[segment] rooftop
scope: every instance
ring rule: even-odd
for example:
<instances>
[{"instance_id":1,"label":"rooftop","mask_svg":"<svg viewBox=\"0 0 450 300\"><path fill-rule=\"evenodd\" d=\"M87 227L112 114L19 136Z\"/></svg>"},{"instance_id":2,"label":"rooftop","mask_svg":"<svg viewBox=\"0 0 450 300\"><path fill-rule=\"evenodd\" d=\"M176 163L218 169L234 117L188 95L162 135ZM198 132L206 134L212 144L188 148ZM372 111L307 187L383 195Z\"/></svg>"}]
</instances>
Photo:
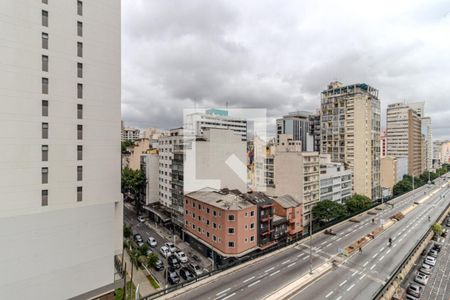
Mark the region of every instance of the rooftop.
<instances>
[{"instance_id":1,"label":"rooftop","mask_svg":"<svg viewBox=\"0 0 450 300\"><path fill-rule=\"evenodd\" d=\"M275 201L285 208L297 207L301 205L302 203L302 201L298 200L293 197L289 195L284 195L274 199L274 201Z\"/></svg>"},{"instance_id":2,"label":"rooftop","mask_svg":"<svg viewBox=\"0 0 450 300\"><path fill-rule=\"evenodd\" d=\"M209 188L205 188L198 191L192 192L186 195L188 197L216 207L225 210L239 210L247 208L254 206L255 205L248 201L243 196L238 190L226 190L228 189L217 190Z\"/></svg>"}]
</instances>

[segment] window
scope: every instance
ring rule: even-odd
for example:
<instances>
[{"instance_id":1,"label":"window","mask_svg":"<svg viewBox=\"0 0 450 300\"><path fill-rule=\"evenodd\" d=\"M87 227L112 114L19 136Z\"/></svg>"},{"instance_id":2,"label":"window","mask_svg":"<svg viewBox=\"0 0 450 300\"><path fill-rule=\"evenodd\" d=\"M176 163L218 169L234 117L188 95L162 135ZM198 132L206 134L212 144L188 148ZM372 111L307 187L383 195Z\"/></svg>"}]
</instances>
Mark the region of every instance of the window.
<instances>
[{"instance_id":1,"label":"window","mask_svg":"<svg viewBox=\"0 0 450 300\"><path fill-rule=\"evenodd\" d=\"M196 225L194 224L192 224L192 228L195 229L196 229Z\"/></svg>"},{"instance_id":2,"label":"window","mask_svg":"<svg viewBox=\"0 0 450 300\"><path fill-rule=\"evenodd\" d=\"M42 123L42 138L44 139L48 139L49 131L48 133L49 129L48 123Z\"/></svg>"},{"instance_id":3,"label":"window","mask_svg":"<svg viewBox=\"0 0 450 300\"><path fill-rule=\"evenodd\" d=\"M42 26L48 27L48 11L42 10Z\"/></svg>"},{"instance_id":4,"label":"window","mask_svg":"<svg viewBox=\"0 0 450 300\"><path fill-rule=\"evenodd\" d=\"M42 116L48 116L48 101L46 100L42 100Z\"/></svg>"},{"instance_id":5,"label":"window","mask_svg":"<svg viewBox=\"0 0 450 300\"><path fill-rule=\"evenodd\" d=\"M42 0L43 5L44 4L48 4L48 0Z\"/></svg>"},{"instance_id":6,"label":"window","mask_svg":"<svg viewBox=\"0 0 450 300\"><path fill-rule=\"evenodd\" d=\"M206 210L208 214L210 213L210 209L208 207Z\"/></svg>"},{"instance_id":7,"label":"window","mask_svg":"<svg viewBox=\"0 0 450 300\"><path fill-rule=\"evenodd\" d=\"M77 97L80 99L84 98L83 97L83 84L78 83L77 86Z\"/></svg>"},{"instance_id":8,"label":"window","mask_svg":"<svg viewBox=\"0 0 450 300\"><path fill-rule=\"evenodd\" d=\"M255 226L254 223L251 223L250 225L250 229L254 229Z\"/></svg>"},{"instance_id":9,"label":"window","mask_svg":"<svg viewBox=\"0 0 450 300\"><path fill-rule=\"evenodd\" d=\"M79 160L79 161L83 159L83 146L79 145L77 147L77 160Z\"/></svg>"},{"instance_id":10,"label":"window","mask_svg":"<svg viewBox=\"0 0 450 300\"><path fill-rule=\"evenodd\" d=\"M48 90L49 80L48 78L42 78L42 94L48 94Z\"/></svg>"},{"instance_id":11,"label":"window","mask_svg":"<svg viewBox=\"0 0 450 300\"><path fill-rule=\"evenodd\" d=\"M250 239L251 242L255 241L254 240L254 236L251 236Z\"/></svg>"},{"instance_id":12,"label":"window","mask_svg":"<svg viewBox=\"0 0 450 300\"><path fill-rule=\"evenodd\" d=\"M210 233L208 232L206 232L206 236L209 237L210 235Z\"/></svg>"},{"instance_id":13,"label":"window","mask_svg":"<svg viewBox=\"0 0 450 300\"><path fill-rule=\"evenodd\" d=\"M83 167L81 166L77 166L77 181L82 181L83 179Z\"/></svg>"},{"instance_id":14,"label":"window","mask_svg":"<svg viewBox=\"0 0 450 300\"><path fill-rule=\"evenodd\" d=\"M82 201L82 197L83 189L82 187L77 187L77 200L78 202Z\"/></svg>"},{"instance_id":15,"label":"window","mask_svg":"<svg viewBox=\"0 0 450 300\"><path fill-rule=\"evenodd\" d=\"M192 216L195 220L195 213L193 213Z\"/></svg>"},{"instance_id":16,"label":"window","mask_svg":"<svg viewBox=\"0 0 450 300\"><path fill-rule=\"evenodd\" d=\"M198 221L201 221L201 216L199 214L198 218Z\"/></svg>"},{"instance_id":17,"label":"window","mask_svg":"<svg viewBox=\"0 0 450 300\"><path fill-rule=\"evenodd\" d=\"M77 1L77 14L80 16L84 15L83 14L83 5L82 1Z\"/></svg>"},{"instance_id":18,"label":"window","mask_svg":"<svg viewBox=\"0 0 450 300\"><path fill-rule=\"evenodd\" d=\"M79 57L83 57L83 44L81 42L77 42L77 56Z\"/></svg>"},{"instance_id":19,"label":"window","mask_svg":"<svg viewBox=\"0 0 450 300\"><path fill-rule=\"evenodd\" d=\"M82 140L83 138L83 125L77 125L77 138L78 140Z\"/></svg>"},{"instance_id":20,"label":"window","mask_svg":"<svg viewBox=\"0 0 450 300\"><path fill-rule=\"evenodd\" d=\"M47 206L48 204L48 190L42 190L41 193L41 206Z\"/></svg>"},{"instance_id":21,"label":"window","mask_svg":"<svg viewBox=\"0 0 450 300\"><path fill-rule=\"evenodd\" d=\"M44 49L48 49L48 34L46 33L42 33L42 48Z\"/></svg>"},{"instance_id":22,"label":"window","mask_svg":"<svg viewBox=\"0 0 450 300\"><path fill-rule=\"evenodd\" d=\"M228 220L231 221L235 221L235 216L231 214L229 215L228 216Z\"/></svg>"},{"instance_id":23,"label":"window","mask_svg":"<svg viewBox=\"0 0 450 300\"><path fill-rule=\"evenodd\" d=\"M217 241L217 238L214 234L213 236L213 240L214 242Z\"/></svg>"},{"instance_id":24,"label":"window","mask_svg":"<svg viewBox=\"0 0 450 300\"><path fill-rule=\"evenodd\" d=\"M210 221L208 220L206 220L206 225L210 225Z\"/></svg>"},{"instance_id":25,"label":"window","mask_svg":"<svg viewBox=\"0 0 450 300\"><path fill-rule=\"evenodd\" d=\"M213 223L213 228L217 228L217 224L215 223Z\"/></svg>"},{"instance_id":26,"label":"window","mask_svg":"<svg viewBox=\"0 0 450 300\"><path fill-rule=\"evenodd\" d=\"M44 55L42 55L42 71L47 72L48 72L48 56Z\"/></svg>"},{"instance_id":27,"label":"window","mask_svg":"<svg viewBox=\"0 0 450 300\"><path fill-rule=\"evenodd\" d=\"M78 119L82 119L83 117L83 105L81 104L77 104L77 117Z\"/></svg>"},{"instance_id":28,"label":"window","mask_svg":"<svg viewBox=\"0 0 450 300\"><path fill-rule=\"evenodd\" d=\"M214 217L217 216L217 213L214 209L213 211L213 215Z\"/></svg>"},{"instance_id":29,"label":"window","mask_svg":"<svg viewBox=\"0 0 450 300\"><path fill-rule=\"evenodd\" d=\"M234 234L235 233L235 229L233 227L229 227L228 230L228 234Z\"/></svg>"},{"instance_id":30,"label":"window","mask_svg":"<svg viewBox=\"0 0 450 300\"><path fill-rule=\"evenodd\" d=\"M254 216L255 212L253 211L251 211L250 214L250 216Z\"/></svg>"},{"instance_id":31,"label":"window","mask_svg":"<svg viewBox=\"0 0 450 300\"><path fill-rule=\"evenodd\" d=\"M234 248L234 242L233 241L229 241L228 243L228 247L230 248Z\"/></svg>"},{"instance_id":32,"label":"window","mask_svg":"<svg viewBox=\"0 0 450 300\"><path fill-rule=\"evenodd\" d=\"M42 155L41 156L43 162L48 161L48 145L42 145L41 148Z\"/></svg>"},{"instance_id":33,"label":"window","mask_svg":"<svg viewBox=\"0 0 450 300\"><path fill-rule=\"evenodd\" d=\"M81 63L77 63L77 76L78 78L82 78L83 76L83 64Z\"/></svg>"},{"instance_id":34,"label":"window","mask_svg":"<svg viewBox=\"0 0 450 300\"><path fill-rule=\"evenodd\" d=\"M48 182L48 169L47 167L43 167L41 170L41 183L43 184L47 184Z\"/></svg>"},{"instance_id":35,"label":"window","mask_svg":"<svg viewBox=\"0 0 450 300\"><path fill-rule=\"evenodd\" d=\"M83 23L79 21L77 23L77 35L80 37L84 36L83 35Z\"/></svg>"}]
</instances>

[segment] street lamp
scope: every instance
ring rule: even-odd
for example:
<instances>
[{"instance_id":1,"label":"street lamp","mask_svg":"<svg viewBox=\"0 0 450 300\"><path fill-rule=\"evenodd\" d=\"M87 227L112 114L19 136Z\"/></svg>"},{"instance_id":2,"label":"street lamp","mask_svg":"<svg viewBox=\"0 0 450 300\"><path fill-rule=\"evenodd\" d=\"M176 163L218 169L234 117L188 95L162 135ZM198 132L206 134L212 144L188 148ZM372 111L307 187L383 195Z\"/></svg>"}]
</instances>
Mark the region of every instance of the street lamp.
<instances>
[{"instance_id":1,"label":"street lamp","mask_svg":"<svg viewBox=\"0 0 450 300\"><path fill-rule=\"evenodd\" d=\"M310 209L309 220L310 220L309 225L310 230L309 234L310 248L310 274L312 274L313 273L312 268L312 208Z\"/></svg>"}]
</instances>

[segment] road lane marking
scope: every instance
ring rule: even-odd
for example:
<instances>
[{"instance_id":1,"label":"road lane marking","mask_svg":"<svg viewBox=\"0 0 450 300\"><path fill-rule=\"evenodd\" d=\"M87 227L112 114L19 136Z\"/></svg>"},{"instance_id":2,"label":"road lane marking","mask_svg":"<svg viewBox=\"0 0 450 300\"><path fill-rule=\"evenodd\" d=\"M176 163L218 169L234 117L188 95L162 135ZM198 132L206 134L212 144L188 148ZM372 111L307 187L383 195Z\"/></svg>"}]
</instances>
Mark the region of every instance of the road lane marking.
<instances>
[{"instance_id":1,"label":"road lane marking","mask_svg":"<svg viewBox=\"0 0 450 300\"><path fill-rule=\"evenodd\" d=\"M383 255L379 260L379 261L383 260L385 256Z\"/></svg>"},{"instance_id":2,"label":"road lane marking","mask_svg":"<svg viewBox=\"0 0 450 300\"><path fill-rule=\"evenodd\" d=\"M272 267L266 270L265 269L265 273L272 271L275 267Z\"/></svg>"},{"instance_id":3,"label":"road lane marking","mask_svg":"<svg viewBox=\"0 0 450 300\"><path fill-rule=\"evenodd\" d=\"M275 275L279 273L280 271L281 270L277 270L277 271L272 273L269 275L270 277Z\"/></svg>"},{"instance_id":4,"label":"road lane marking","mask_svg":"<svg viewBox=\"0 0 450 300\"><path fill-rule=\"evenodd\" d=\"M343 238L341 237L336 240L337 241L339 241Z\"/></svg>"},{"instance_id":5,"label":"road lane marking","mask_svg":"<svg viewBox=\"0 0 450 300\"><path fill-rule=\"evenodd\" d=\"M345 280L338 285L340 286L344 285L347 281L348 280Z\"/></svg>"},{"instance_id":6,"label":"road lane marking","mask_svg":"<svg viewBox=\"0 0 450 300\"><path fill-rule=\"evenodd\" d=\"M373 254L373 258L376 258L378 254L377 252L374 256Z\"/></svg>"},{"instance_id":7,"label":"road lane marking","mask_svg":"<svg viewBox=\"0 0 450 300\"><path fill-rule=\"evenodd\" d=\"M386 247L382 247L379 252L382 252L385 248Z\"/></svg>"},{"instance_id":8,"label":"road lane marking","mask_svg":"<svg viewBox=\"0 0 450 300\"><path fill-rule=\"evenodd\" d=\"M307 256L302 259L305 260L309 258L309 256Z\"/></svg>"},{"instance_id":9,"label":"road lane marking","mask_svg":"<svg viewBox=\"0 0 450 300\"><path fill-rule=\"evenodd\" d=\"M363 267L368 266L366 265L370 262L368 261L364 263L363 266Z\"/></svg>"},{"instance_id":10,"label":"road lane marking","mask_svg":"<svg viewBox=\"0 0 450 300\"><path fill-rule=\"evenodd\" d=\"M255 278L255 276L253 276L243 281L243 283L245 283Z\"/></svg>"},{"instance_id":11,"label":"road lane marking","mask_svg":"<svg viewBox=\"0 0 450 300\"><path fill-rule=\"evenodd\" d=\"M216 294L217 297L219 295L225 293L231 289L231 288L232 287L228 288Z\"/></svg>"},{"instance_id":12,"label":"road lane marking","mask_svg":"<svg viewBox=\"0 0 450 300\"><path fill-rule=\"evenodd\" d=\"M371 270L377 265L375 264L371 266L370 269Z\"/></svg>"},{"instance_id":13,"label":"road lane marking","mask_svg":"<svg viewBox=\"0 0 450 300\"><path fill-rule=\"evenodd\" d=\"M355 285L356 284L352 284L347 290L348 291L350 291Z\"/></svg>"},{"instance_id":14,"label":"road lane marking","mask_svg":"<svg viewBox=\"0 0 450 300\"><path fill-rule=\"evenodd\" d=\"M359 272L357 271L355 271L351 276L353 277L354 276Z\"/></svg>"},{"instance_id":15,"label":"road lane marking","mask_svg":"<svg viewBox=\"0 0 450 300\"><path fill-rule=\"evenodd\" d=\"M221 299L221 300L225 300L230 298L234 296L236 293L233 293L229 295Z\"/></svg>"},{"instance_id":16,"label":"road lane marking","mask_svg":"<svg viewBox=\"0 0 450 300\"><path fill-rule=\"evenodd\" d=\"M304 253L302 253L296 256L299 258L304 255Z\"/></svg>"},{"instance_id":17,"label":"road lane marking","mask_svg":"<svg viewBox=\"0 0 450 300\"><path fill-rule=\"evenodd\" d=\"M323 245L327 243L327 241L325 241L320 244L321 245Z\"/></svg>"},{"instance_id":18,"label":"road lane marking","mask_svg":"<svg viewBox=\"0 0 450 300\"><path fill-rule=\"evenodd\" d=\"M335 292L333 291L330 292L324 297L327 298L333 294Z\"/></svg>"},{"instance_id":19,"label":"road lane marking","mask_svg":"<svg viewBox=\"0 0 450 300\"><path fill-rule=\"evenodd\" d=\"M340 300L342 297L343 296L338 296L340 297L336 298L336 300Z\"/></svg>"},{"instance_id":20,"label":"road lane marking","mask_svg":"<svg viewBox=\"0 0 450 300\"><path fill-rule=\"evenodd\" d=\"M290 262L290 259L287 260L283 262L282 261L282 265L286 264Z\"/></svg>"},{"instance_id":21,"label":"road lane marking","mask_svg":"<svg viewBox=\"0 0 450 300\"><path fill-rule=\"evenodd\" d=\"M391 249L390 249L385 253L388 254L391 252Z\"/></svg>"},{"instance_id":22,"label":"road lane marking","mask_svg":"<svg viewBox=\"0 0 450 300\"><path fill-rule=\"evenodd\" d=\"M247 287L251 287L259 283L261 280L258 280L254 282L247 286Z\"/></svg>"},{"instance_id":23,"label":"road lane marking","mask_svg":"<svg viewBox=\"0 0 450 300\"><path fill-rule=\"evenodd\" d=\"M332 243L330 243L325 247L328 247L332 245Z\"/></svg>"},{"instance_id":24,"label":"road lane marking","mask_svg":"<svg viewBox=\"0 0 450 300\"><path fill-rule=\"evenodd\" d=\"M286 267L288 268L296 264L296 262L290 264Z\"/></svg>"},{"instance_id":25,"label":"road lane marking","mask_svg":"<svg viewBox=\"0 0 450 300\"><path fill-rule=\"evenodd\" d=\"M363 274L359 279L360 280L362 280L366 275L367 274Z\"/></svg>"}]
</instances>

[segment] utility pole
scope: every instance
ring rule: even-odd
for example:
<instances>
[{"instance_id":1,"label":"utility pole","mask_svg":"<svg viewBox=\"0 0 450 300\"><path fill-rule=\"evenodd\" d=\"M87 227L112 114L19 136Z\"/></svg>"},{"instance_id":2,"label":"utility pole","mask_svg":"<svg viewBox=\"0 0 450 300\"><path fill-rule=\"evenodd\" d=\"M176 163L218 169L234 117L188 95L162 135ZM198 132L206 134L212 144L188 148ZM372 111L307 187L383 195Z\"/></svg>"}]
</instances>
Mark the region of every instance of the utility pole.
<instances>
[{"instance_id":1,"label":"utility pole","mask_svg":"<svg viewBox=\"0 0 450 300\"><path fill-rule=\"evenodd\" d=\"M412 190L414 190L414 174L413 172L412 181Z\"/></svg>"},{"instance_id":2,"label":"utility pole","mask_svg":"<svg viewBox=\"0 0 450 300\"><path fill-rule=\"evenodd\" d=\"M123 292L124 290L123 295L123 300L126 300L126 286L127 280L126 276L127 278L126 265L126 261L124 264L123 274L124 282Z\"/></svg>"},{"instance_id":3,"label":"utility pole","mask_svg":"<svg viewBox=\"0 0 450 300\"><path fill-rule=\"evenodd\" d=\"M310 209L309 220L310 220L309 225L310 231L309 235L310 247L310 274L312 274L313 273L312 268L312 208Z\"/></svg>"}]
</instances>

